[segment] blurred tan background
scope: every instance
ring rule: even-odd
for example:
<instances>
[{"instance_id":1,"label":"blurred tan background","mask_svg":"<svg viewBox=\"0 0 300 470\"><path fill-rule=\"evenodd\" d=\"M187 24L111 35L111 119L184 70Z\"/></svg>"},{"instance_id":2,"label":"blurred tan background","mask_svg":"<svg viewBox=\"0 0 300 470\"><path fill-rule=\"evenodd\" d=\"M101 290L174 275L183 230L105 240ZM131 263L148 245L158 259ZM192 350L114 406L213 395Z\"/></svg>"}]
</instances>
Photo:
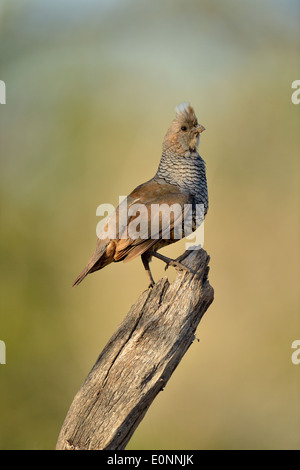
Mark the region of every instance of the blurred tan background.
<instances>
[{"instance_id":1,"label":"blurred tan background","mask_svg":"<svg viewBox=\"0 0 300 470\"><path fill-rule=\"evenodd\" d=\"M5 81L7 89L6 105L0 106L1 190L1 226L0 339L6 342L8 364L0 366L0 449L53 449L62 423L74 396L101 351L131 306L148 283L140 260L116 264L88 277L76 290L70 286L94 250L96 235L96 207L103 202L117 204L118 198L154 175L160 158L162 139L174 115L174 106L187 99L194 106L200 123L207 127L200 144L200 153L206 162L211 206L205 224L205 248L211 256L210 281L215 290L215 300L196 331L200 341L193 344L165 389L154 402L129 444L127 449L300 449L300 366L291 364L292 341L300 338L299 299L299 106L291 104L291 82L300 78L299 47L299 2L291 0L241 2L236 0L168 0L32 1L0 0L0 79ZM177 257L185 249L182 241L162 253ZM164 264L154 259L153 270L156 280L164 274Z\"/></svg>"}]
</instances>

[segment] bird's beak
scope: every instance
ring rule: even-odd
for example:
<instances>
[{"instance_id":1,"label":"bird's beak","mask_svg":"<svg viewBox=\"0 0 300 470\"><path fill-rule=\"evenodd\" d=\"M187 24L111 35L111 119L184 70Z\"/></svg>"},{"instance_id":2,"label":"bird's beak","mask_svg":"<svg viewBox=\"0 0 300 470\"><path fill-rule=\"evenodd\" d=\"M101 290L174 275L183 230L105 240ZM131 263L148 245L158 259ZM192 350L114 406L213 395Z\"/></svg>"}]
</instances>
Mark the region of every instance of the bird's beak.
<instances>
[{"instance_id":1,"label":"bird's beak","mask_svg":"<svg viewBox=\"0 0 300 470\"><path fill-rule=\"evenodd\" d=\"M205 129L205 127L200 124L198 124L198 126L196 128L199 133L199 134L203 132Z\"/></svg>"}]
</instances>

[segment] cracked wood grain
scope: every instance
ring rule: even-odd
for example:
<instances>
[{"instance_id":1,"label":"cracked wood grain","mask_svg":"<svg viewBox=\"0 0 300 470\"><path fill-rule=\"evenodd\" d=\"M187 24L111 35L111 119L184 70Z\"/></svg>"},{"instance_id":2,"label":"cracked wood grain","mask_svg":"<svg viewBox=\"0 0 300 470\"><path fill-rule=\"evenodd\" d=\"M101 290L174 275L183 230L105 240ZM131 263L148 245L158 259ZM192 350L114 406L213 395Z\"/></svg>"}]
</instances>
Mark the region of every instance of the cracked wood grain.
<instances>
[{"instance_id":1,"label":"cracked wood grain","mask_svg":"<svg viewBox=\"0 0 300 470\"><path fill-rule=\"evenodd\" d=\"M73 401L63 424L56 446L56 450L119 450L124 449L156 396L164 387L187 350L194 340L196 329L202 317L213 300L213 289L207 280L209 256L202 250L187 251L179 258L180 262L192 269L196 274L178 270L175 282L169 283L167 278L160 279L154 287L142 293L103 350Z\"/></svg>"}]
</instances>

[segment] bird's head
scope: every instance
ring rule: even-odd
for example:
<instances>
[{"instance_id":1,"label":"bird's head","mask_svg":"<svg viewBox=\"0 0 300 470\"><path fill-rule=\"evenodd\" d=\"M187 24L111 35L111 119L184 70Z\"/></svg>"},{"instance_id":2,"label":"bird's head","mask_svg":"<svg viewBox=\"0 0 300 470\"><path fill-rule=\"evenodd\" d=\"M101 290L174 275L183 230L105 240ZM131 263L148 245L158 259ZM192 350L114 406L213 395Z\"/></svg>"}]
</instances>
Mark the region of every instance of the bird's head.
<instances>
[{"instance_id":1,"label":"bird's head","mask_svg":"<svg viewBox=\"0 0 300 470\"><path fill-rule=\"evenodd\" d=\"M193 108L189 103L182 103L175 108L176 116L166 134L163 144L163 150L168 151L172 151L180 155L184 155L190 152L196 151L199 144L199 139L200 133L206 129L203 126L199 124Z\"/></svg>"}]
</instances>

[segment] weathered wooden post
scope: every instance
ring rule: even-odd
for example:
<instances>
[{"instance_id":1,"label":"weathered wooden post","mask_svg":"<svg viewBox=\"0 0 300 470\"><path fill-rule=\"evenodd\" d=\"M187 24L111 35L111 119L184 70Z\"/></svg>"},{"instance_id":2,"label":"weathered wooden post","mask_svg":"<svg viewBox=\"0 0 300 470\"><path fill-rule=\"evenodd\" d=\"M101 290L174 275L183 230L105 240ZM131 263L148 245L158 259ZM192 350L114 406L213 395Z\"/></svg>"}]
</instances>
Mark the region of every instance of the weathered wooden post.
<instances>
[{"instance_id":1,"label":"weathered wooden post","mask_svg":"<svg viewBox=\"0 0 300 470\"><path fill-rule=\"evenodd\" d=\"M180 258L181 262L193 270L196 274L179 270L174 282L170 284L167 278L160 279L153 289L149 289L142 293L102 352L81 388L76 395L66 417L59 436L56 449L61 450L123 450L156 396L164 387L187 350L194 340L196 329L202 317L213 300L214 292L208 281L209 255L202 249L193 251L187 251Z\"/></svg>"}]
</instances>

